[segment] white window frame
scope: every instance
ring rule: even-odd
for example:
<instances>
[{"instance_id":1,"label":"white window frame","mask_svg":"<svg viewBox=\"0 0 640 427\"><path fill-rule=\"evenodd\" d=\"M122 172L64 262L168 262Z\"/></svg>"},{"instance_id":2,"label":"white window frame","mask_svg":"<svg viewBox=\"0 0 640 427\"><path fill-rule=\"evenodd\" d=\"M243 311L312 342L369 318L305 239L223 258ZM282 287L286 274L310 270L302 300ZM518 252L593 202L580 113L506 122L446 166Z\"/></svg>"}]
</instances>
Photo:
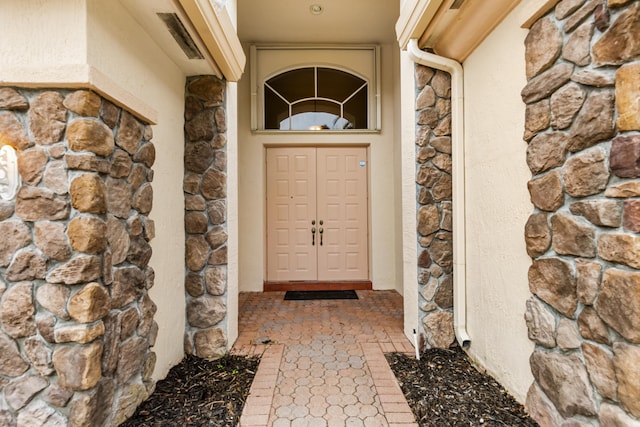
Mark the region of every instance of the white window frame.
<instances>
[{"instance_id":1,"label":"white window frame","mask_svg":"<svg viewBox=\"0 0 640 427\"><path fill-rule=\"evenodd\" d=\"M259 132L296 133L294 132L310 133L317 132L312 130L265 130L264 115L264 85L267 80L286 71L308 67L322 67L338 69L355 75L365 80L368 85L368 125L366 129L333 130L329 132L345 133L366 132L372 131L377 132L381 130L381 116L380 59L380 47L375 45L341 46L293 46L271 45L251 45L250 50L251 108L251 131ZM357 60L353 58L360 58L365 60Z\"/></svg>"}]
</instances>

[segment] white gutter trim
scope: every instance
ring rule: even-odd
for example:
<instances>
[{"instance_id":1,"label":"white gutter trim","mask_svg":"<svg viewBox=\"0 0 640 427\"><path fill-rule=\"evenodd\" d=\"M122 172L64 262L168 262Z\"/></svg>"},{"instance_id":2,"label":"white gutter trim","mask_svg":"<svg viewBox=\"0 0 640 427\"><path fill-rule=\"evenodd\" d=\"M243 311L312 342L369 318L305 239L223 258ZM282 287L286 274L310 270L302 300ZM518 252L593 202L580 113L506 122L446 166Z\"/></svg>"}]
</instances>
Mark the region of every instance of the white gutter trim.
<instances>
[{"instance_id":1,"label":"white gutter trim","mask_svg":"<svg viewBox=\"0 0 640 427\"><path fill-rule=\"evenodd\" d=\"M452 170L453 244L454 330L457 341L464 348L469 348L471 340L466 327L466 243L465 220L465 181L464 146L465 142L464 133L464 82L462 65L455 60L423 51L419 47L416 39L411 39L407 47L409 58L416 63L447 72L451 74L451 84L452 88L451 99L452 128L451 132L452 142Z\"/></svg>"},{"instance_id":2,"label":"white gutter trim","mask_svg":"<svg viewBox=\"0 0 640 427\"><path fill-rule=\"evenodd\" d=\"M234 24L226 8L219 1L215 5L209 0L177 0L192 24L206 48L226 79L231 82L237 82L242 76L246 62L246 58Z\"/></svg>"}]
</instances>

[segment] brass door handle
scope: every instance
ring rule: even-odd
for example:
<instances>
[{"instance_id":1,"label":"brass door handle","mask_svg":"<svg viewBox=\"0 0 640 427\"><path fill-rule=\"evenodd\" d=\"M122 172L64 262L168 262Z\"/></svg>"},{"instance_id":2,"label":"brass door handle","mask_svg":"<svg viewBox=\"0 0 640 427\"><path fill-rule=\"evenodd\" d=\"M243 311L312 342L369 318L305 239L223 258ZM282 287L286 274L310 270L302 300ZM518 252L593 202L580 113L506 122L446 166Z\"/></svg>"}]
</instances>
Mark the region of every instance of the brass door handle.
<instances>
[{"instance_id":1,"label":"brass door handle","mask_svg":"<svg viewBox=\"0 0 640 427\"><path fill-rule=\"evenodd\" d=\"M324 231L322 227L319 228L320 238L320 246L324 245L323 244L323 233Z\"/></svg>"},{"instance_id":2,"label":"brass door handle","mask_svg":"<svg viewBox=\"0 0 640 427\"><path fill-rule=\"evenodd\" d=\"M311 230L312 234L312 246L315 246L315 238L316 228L314 227L313 226Z\"/></svg>"}]
</instances>

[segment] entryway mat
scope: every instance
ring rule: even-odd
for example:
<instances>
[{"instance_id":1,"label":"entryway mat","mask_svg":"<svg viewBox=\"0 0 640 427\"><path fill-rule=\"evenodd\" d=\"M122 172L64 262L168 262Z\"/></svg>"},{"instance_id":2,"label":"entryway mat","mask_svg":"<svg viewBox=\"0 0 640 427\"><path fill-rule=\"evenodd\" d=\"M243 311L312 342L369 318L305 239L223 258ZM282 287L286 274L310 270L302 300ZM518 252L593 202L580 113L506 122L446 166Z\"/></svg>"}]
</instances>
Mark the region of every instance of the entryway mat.
<instances>
[{"instance_id":1,"label":"entryway mat","mask_svg":"<svg viewBox=\"0 0 640 427\"><path fill-rule=\"evenodd\" d=\"M284 300L316 300L339 299L358 299L357 293L353 290L333 290L331 291L287 291L285 294Z\"/></svg>"}]
</instances>

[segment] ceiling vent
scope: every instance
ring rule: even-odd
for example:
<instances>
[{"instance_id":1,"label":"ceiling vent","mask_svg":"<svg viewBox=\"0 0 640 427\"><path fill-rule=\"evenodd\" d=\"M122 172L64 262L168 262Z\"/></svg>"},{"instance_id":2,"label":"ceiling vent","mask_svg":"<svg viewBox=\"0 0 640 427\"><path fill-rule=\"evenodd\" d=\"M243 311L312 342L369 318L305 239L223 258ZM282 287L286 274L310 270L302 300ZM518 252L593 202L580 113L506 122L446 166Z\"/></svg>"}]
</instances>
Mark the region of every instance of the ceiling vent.
<instances>
[{"instance_id":1,"label":"ceiling vent","mask_svg":"<svg viewBox=\"0 0 640 427\"><path fill-rule=\"evenodd\" d=\"M164 23L171 34L185 54L190 59L204 59L204 57L198 48L193 39L176 13L157 13L157 15Z\"/></svg>"}]
</instances>

